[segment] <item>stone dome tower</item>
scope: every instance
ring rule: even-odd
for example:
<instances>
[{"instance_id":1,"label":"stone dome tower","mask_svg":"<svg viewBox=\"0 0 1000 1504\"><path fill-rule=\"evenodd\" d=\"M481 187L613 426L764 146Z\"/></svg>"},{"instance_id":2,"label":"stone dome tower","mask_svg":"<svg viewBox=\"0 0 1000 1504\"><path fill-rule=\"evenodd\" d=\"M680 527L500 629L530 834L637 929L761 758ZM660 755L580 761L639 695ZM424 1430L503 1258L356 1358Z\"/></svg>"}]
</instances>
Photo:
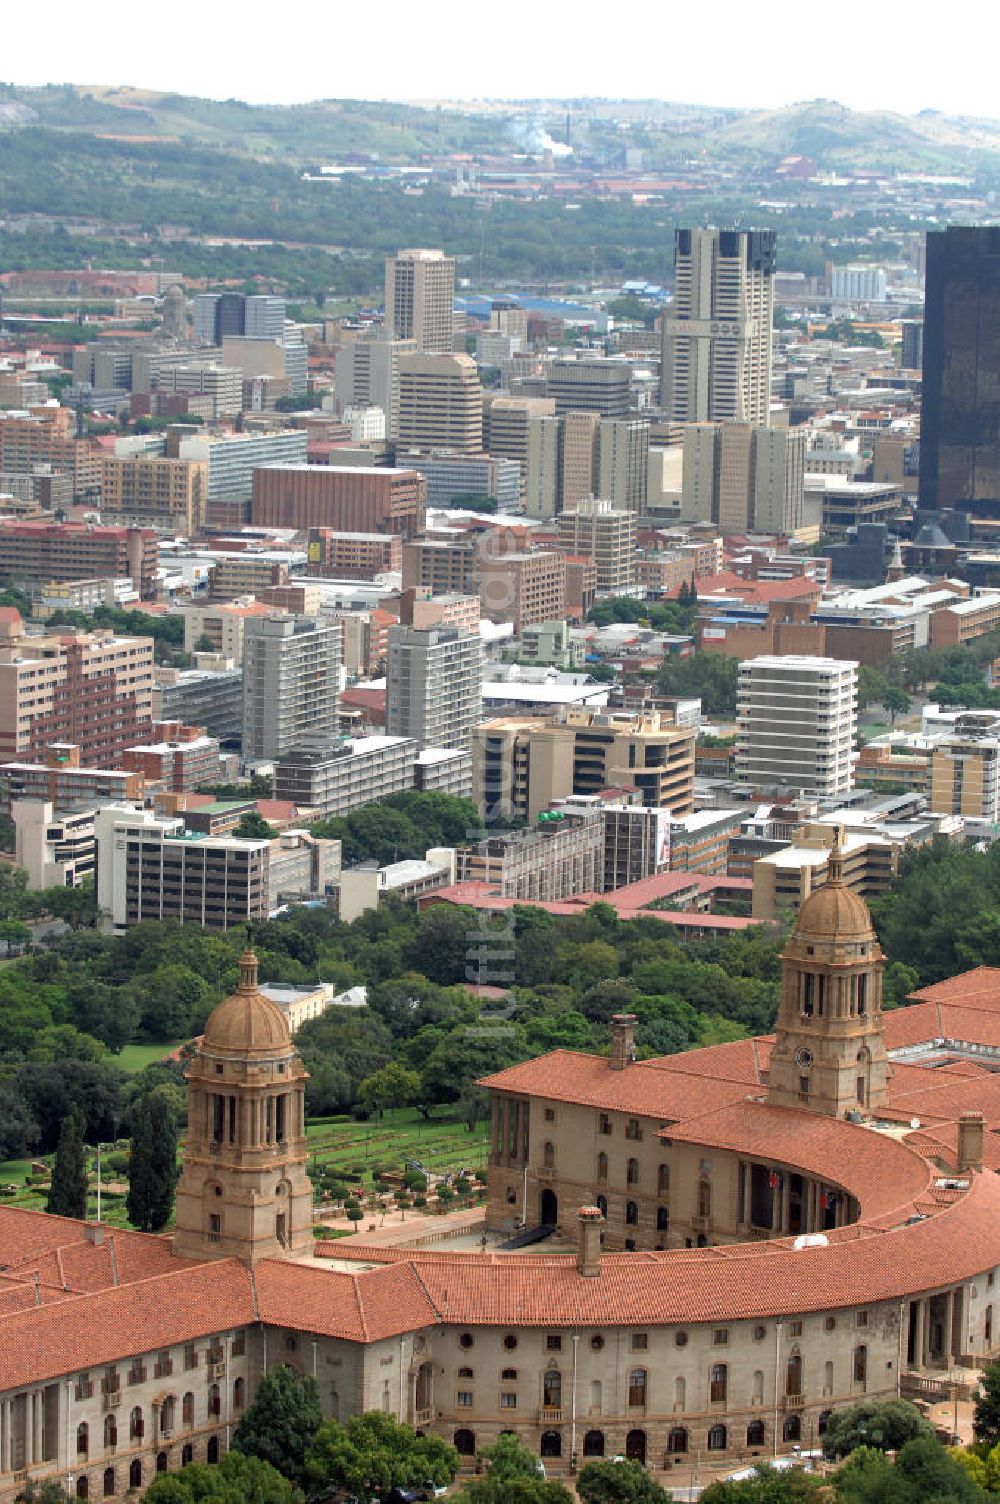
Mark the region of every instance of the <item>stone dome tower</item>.
<instances>
[{"instance_id":1,"label":"stone dome tower","mask_svg":"<svg viewBox=\"0 0 1000 1504\"><path fill-rule=\"evenodd\" d=\"M172 284L165 291L162 302L162 334L182 341L187 335L188 303L182 287L178 284Z\"/></svg>"},{"instance_id":2,"label":"stone dome tower","mask_svg":"<svg viewBox=\"0 0 1000 1504\"><path fill-rule=\"evenodd\" d=\"M258 959L250 947L241 955L238 990L219 1004L210 1016L197 1053L188 1070L188 1128L182 1174L177 1188L174 1250L183 1256L210 1259L235 1256L252 1263L264 1257L298 1256L312 1252L312 1188L306 1173L304 1094L306 1076L281 1009L258 990Z\"/></svg>"},{"instance_id":3,"label":"stone dome tower","mask_svg":"<svg viewBox=\"0 0 1000 1504\"><path fill-rule=\"evenodd\" d=\"M848 1111L875 1112L885 1104L888 1066L882 1032L882 975L884 960L866 903L845 884L839 836L829 855L827 882L802 904L792 935L782 956L782 981L775 1040L768 1075L768 1101L782 1105L804 1107L839 1117Z\"/></svg>"}]
</instances>

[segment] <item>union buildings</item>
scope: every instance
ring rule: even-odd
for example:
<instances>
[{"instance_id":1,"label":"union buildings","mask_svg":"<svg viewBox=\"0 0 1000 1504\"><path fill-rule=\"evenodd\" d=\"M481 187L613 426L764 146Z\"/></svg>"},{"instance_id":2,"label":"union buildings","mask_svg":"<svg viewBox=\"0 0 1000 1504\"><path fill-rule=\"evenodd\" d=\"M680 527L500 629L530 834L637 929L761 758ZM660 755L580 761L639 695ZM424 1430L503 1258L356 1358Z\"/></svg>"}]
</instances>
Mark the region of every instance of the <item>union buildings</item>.
<instances>
[{"instance_id":1,"label":"union buildings","mask_svg":"<svg viewBox=\"0 0 1000 1504\"><path fill-rule=\"evenodd\" d=\"M941 1370L979 1365L997 1350L1000 1250L1000 972L983 968L921 991L909 1008L881 1013L882 958L865 905L844 886L835 850L828 885L805 901L786 951L775 1035L637 1063L630 1015L614 1019L609 1058L559 1051L488 1077L494 1112L487 1224L497 1232L550 1225L561 1236L519 1252L460 1252L437 1248L312 1247L312 1191L305 1173L304 1074L279 1009L258 991L255 956L244 954L238 991L215 1009L188 1075L189 1127L173 1239L0 1207L0 1501L13 1499L27 1478L55 1477L78 1498L117 1498L190 1460L220 1457L263 1372L283 1361L317 1379L325 1414L340 1418L377 1408L453 1441L466 1464L503 1430L514 1431L558 1472L589 1456L627 1453L658 1469L686 1470L815 1443L831 1411L862 1396L931 1393Z\"/></svg>"}]
</instances>

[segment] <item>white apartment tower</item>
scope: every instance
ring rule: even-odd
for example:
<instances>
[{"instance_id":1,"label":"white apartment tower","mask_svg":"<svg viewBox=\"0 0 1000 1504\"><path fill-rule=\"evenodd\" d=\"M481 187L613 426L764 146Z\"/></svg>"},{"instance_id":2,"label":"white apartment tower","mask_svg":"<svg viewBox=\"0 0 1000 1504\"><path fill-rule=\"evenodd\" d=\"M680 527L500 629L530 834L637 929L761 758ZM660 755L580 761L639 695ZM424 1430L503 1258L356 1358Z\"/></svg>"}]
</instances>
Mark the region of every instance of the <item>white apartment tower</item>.
<instances>
[{"instance_id":1,"label":"white apartment tower","mask_svg":"<svg viewBox=\"0 0 1000 1504\"><path fill-rule=\"evenodd\" d=\"M247 619L244 631L243 670L243 756L246 761L274 760L295 747L328 743L337 735L341 656L341 628L338 622L277 614Z\"/></svg>"},{"instance_id":2,"label":"white apartment tower","mask_svg":"<svg viewBox=\"0 0 1000 1504\"><path fill-rule=\"evenodd\" d=\"M429 747L462 750L471 749L473 729L482 716L483 649L480 637L450 626L422 629L402 625L389 628L387 676L386 733L415 739L421 750Z\"/></svg>"},{"instance_id":3,"label":"white apartment tower","mask_svg":"<svg viewBox=\"0 0 1000 1504\"><path fill-rule=\"evenodd\" d=\"M858 663L822 657L764 655L739 664L736 770L738 780L762 790L776 789L799 792L811 797L840 796L853 787L857 717Z\"/></svg>"},{"instance_id":4,"label":"white apartment tower","mask_svg":"<svg viewBox=\"0 0 1000 1504\"><path fill-rule=\"evenodd\" d=\"M404 249L385 261L385 325L396 338L414 340L419 351L449 355L453 350L455 261L436 249Z\"/></svg>"},{"instance_id":5,"label":"white apartment tower","mask_svg":"<svg viewBox=\"0 0 1000 1504\"><path fill-rule=\"evenodd\" d=\"M771 373L771 342L776 234L772 231L722 231L714 229L677 229L675 243L675 281L673 302L663 315L661 403L671 422L740 421L766 426L769 416Z\"/></svg>"}]
</instances>

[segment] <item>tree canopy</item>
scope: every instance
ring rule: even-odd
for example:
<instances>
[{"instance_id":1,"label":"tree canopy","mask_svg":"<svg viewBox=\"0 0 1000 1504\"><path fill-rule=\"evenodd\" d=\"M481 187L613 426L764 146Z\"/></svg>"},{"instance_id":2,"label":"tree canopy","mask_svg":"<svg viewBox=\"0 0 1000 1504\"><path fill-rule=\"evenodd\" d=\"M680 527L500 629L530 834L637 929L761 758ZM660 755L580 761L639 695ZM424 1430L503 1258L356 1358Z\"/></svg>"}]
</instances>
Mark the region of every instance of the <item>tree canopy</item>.
<instances>
[{"instance_id":1,"label":"tree canopy","mask_svg":"<svg viewBox=\"0 0 1000 1504\"><path fill-rule=\"evenodd\" d=\"M322 1421L306 1453L303 1472L306 1480L313 1489L332 1485L356 1493L375 1490L385 1493L394 1486L412 1486L431 1481L438 1485L449 1484L457 1473L459 1462L458 1452L440 1437L430 1434L419 1436L410 1426L397 1422L390 1414L375 1411L352 1417L345 1425L333 1420Z\"/></svg>"},{"instance_id":2,"label":"tree canopy","mask_svg":"<svg viewBox=\"0 0 1000 1504\"><path fill-rule=\"evenodd\" d=\"M253 1400L240 1419L232 1444L235 1451L266 1462L285 1478L298 1481L303 1477L305 1457L322 1423L322 1413L316 1381L310 1377L298 1378L288 1365L281 1365L263 1374Z\"/></svg>"},{"instance_id":3,"label":"tree canopy","mask_svg":"<svg viewBox=\"0 0 1000 1504\"><path fill-rule=\"evenodd\" d=\"M177 1471L157 1476L142 1497L150 1504L225 1504L303 1504L303 1493L296 1485L263 1459L234 1450L226 1454L218 1464L189 1463Z\"/></svg>"}]
</instances>

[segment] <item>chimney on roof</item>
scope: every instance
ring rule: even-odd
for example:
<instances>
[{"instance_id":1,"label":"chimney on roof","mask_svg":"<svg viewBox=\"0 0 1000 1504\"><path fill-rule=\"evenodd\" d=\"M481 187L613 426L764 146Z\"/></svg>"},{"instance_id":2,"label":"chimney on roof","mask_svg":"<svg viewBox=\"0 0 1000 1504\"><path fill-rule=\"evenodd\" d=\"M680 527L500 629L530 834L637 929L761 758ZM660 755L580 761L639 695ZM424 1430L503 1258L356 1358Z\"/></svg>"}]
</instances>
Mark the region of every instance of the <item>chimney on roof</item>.
<instances>
[{"instance_id":1,"label":"chimney on roof","mask_svg":"<svg viewBox=\"0 0 1000 1504\"><path fill-rule=\"evenodd\" d=\"M586 1277L595 1277L601 1274L601 1250L602 1228L605 1219L601 1209L595 1206L584 1206L579 1209L578 1214L579 1232L577 1254L577 1268L580 1275Z\"/></svg>"},{"instance_id":2,"label":"chimney on roof","mask_svg":"<svg viewBox=\"0 0 1000 1504\"><path fill-rule=\"evenodd\" d=\"M635 1061L635 1029L637 1020L634 1014L614 1014L611 1019L611 1027L612 1043L609 1063L612 1069L620 1070Z\"/></svg>"},{"instance_id":3,"label":"chimney on roof","mask_svg":"<svg viewBox=\"0 0 1000 1504\"><path fill-rule=\"evenodd\" d=\"M984 1135L984 1116L982 1112L968 1111L961 1114L958 1123L958 1161L957 1166L959 1173L970 1171L983 1171Z\"/></svg>"},{"instance_id":4,"label":"chimney on roof","mask_svg":"<svg viewBox=\"0 0 1000 1504\"><path fill-rule=\"evenodd\" d=\"M104 1243L105 1229L103 1223L96 1221L89 1221L84 1224L84 1234L86 1241L96 1246L100 1246Z\"/></svg>"}]
</instances>

